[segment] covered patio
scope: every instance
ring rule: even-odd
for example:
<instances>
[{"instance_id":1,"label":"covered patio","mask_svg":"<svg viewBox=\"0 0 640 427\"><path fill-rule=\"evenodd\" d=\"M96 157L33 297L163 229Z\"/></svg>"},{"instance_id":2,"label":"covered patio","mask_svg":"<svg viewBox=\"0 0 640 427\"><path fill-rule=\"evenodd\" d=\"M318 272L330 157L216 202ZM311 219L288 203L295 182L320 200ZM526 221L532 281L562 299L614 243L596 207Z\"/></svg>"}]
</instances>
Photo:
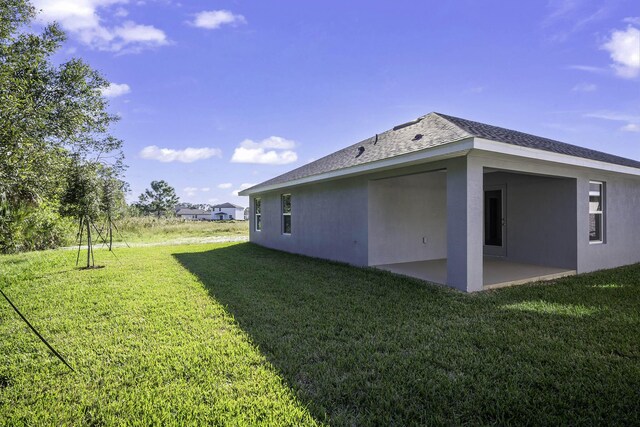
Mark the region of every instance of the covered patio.
<instances>
[{"instance_id":1,"label":"covered patio","mask_svg":"<svg viewBox=\"0 0 640 427\"><path fill-rule=\"evenodd\" d=\"M421 173L385 178L369 182L369 266L439 284L457 287L455 283L464 275L467 281L476 282L475 290L491 289L537 281L543 281L576 274L577 264L576 236L577 230L576 207L576 179L483 167L478 167L481 186L468 182L472 177L462 176L467 182L462 182L467 193L465 203L473 203L473 210L459 203L460 190L450 187L461 183L459 177L448 168ZM465 232L461 227L449 228L453 222L459 223L464 220Z\"/></svg>"}]
</instances>

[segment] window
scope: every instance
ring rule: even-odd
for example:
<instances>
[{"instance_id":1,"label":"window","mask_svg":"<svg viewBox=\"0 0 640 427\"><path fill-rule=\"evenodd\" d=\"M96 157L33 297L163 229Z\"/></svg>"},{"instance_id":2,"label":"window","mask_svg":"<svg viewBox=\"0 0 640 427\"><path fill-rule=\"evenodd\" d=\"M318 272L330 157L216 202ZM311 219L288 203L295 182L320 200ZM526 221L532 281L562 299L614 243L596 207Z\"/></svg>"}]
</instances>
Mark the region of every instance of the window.
<instances>
[{"instance_id":1,"label":"window","mask_svg":"<svg viewBox=\"0 0 640 427\"><path fill-rule=\"evenodd\" d=\"M282 214L282 234L291 234L291 194L284 194L281 196Z\"/></svg>"},{"instance_id":2,"label":"window","mask_svg":"<svg viewBox=\"0 0 640 427\"><path fill-rule=\"evenodd\" d=\"M602 243L604 240L604 182L590 181L589 184L589 239L590 243Z\"/></svg>"},{"instance_id":3,"label":"window","mask_svg":"<svg viewBox=\"0 0 640 427\"><path fill-rule=\"evenodd\" d=\"M259 198L255 198L254 201L255 222L255 230L260 232L261 228L261 199Z\"/></svg>"}]
</instances>

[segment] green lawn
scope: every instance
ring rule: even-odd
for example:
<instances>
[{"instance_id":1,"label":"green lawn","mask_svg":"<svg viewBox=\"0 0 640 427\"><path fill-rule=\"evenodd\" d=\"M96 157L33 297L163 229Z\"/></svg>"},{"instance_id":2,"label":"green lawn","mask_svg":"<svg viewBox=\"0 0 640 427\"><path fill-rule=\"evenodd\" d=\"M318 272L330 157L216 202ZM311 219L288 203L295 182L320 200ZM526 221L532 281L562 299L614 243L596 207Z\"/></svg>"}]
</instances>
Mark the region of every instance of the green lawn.
<instances>
[{"instance_id":1,"label":"green lawn","mask_svg":"<svg viewBox=\"0 0 640 427\"><path fill-rule=\"evenodd\" d=\"M640 265L559 280L551 285L525 286L469 295L380 272L286 254L246 244L162 246L117 250L118 259L101 250L95 254L103 269L84 271L74 269L75 252L59 251L0 257L0 286L79 372L72 374L31 334L7 304L0 302L0 425L122 424L303 425L512 424L640 424Z\"/></svg>"},{"instance_id":2,"label":"green lawn","mask_svg":"<svg viewBox=\"0 0 640 427\"><path fill-rule=\"evenodd\" d=\"M119 232L114 232L114 242L140 243L141 242L148 243L195 238L218 237L249 236L248 221L187 221L175 218L131 217L115 222Z\"/></svg>"}]
</instances>

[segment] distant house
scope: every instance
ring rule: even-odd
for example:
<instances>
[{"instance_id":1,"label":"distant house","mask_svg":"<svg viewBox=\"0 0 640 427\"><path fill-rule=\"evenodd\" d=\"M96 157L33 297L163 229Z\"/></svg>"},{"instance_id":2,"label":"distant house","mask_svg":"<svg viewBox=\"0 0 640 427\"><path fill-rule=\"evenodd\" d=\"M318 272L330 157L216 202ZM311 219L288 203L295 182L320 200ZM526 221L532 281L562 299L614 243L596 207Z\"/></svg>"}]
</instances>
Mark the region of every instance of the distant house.
<instances>
[{"instance_id":1,"label":"distant house","mask_svg":"<svg viewBox=\"0 0 640 427\"><path fill-rule=\"evenodd\" d=\"M187 220L211 220L211 212L199 209L194 209L182 208L176 211L176 217Z\"/></svg>"},{"instance_id":2,"label":"distant house","mask_svg":"<svg viewBox=\"0 0 640 427\"><path fill-rule=\"evenodd\" d=\"M640 162L516 131L437 113L430 113L238 193L250 197L250 241L276 249L382 269L446 285L468 292L591 271L640 262Z\"/></svg>"},{"instance_id":3,"label":"distant house","mask_svg":"<svg viewBox=\"0 0 640 427\"><path fill-rule=\"evenodd\" d=\"M229 202L217 205L214 205L210 214L210 219L215 220L241 220L245 219L244 212L244 207L233 204Z\"/></svg>"}]
</instances>

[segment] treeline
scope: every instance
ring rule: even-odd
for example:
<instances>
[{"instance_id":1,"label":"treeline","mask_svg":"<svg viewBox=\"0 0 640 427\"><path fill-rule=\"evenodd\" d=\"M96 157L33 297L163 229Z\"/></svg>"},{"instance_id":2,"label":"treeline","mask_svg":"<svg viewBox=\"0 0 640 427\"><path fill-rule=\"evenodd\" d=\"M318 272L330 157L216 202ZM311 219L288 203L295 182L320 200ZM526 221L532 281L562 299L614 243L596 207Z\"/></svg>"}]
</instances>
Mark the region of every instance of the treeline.
<instances>
[{"instance_id":1,"label":"treeline","mask_svg":"<svg viewBox=\"0 0 640 427\"><path fill-rule=\"evenodd\" d=\"M79 225L79 219L86 218L99 222L122 214L126 208L125 197L126 184L121 178L124 168L121 141L110 134L110 127L119 118L107 112L107 102L100 91L110 84L96 71L80 59L72 59L59 65L54 64L52 57L60 48L66 36L56 24L47 25L40 33L33 33L31 25L35 16L35 10L27 0L3 0L0 4L0 252L5 253L26 250L44 249L60 245Z\"/></svg>"}]
</instances>

